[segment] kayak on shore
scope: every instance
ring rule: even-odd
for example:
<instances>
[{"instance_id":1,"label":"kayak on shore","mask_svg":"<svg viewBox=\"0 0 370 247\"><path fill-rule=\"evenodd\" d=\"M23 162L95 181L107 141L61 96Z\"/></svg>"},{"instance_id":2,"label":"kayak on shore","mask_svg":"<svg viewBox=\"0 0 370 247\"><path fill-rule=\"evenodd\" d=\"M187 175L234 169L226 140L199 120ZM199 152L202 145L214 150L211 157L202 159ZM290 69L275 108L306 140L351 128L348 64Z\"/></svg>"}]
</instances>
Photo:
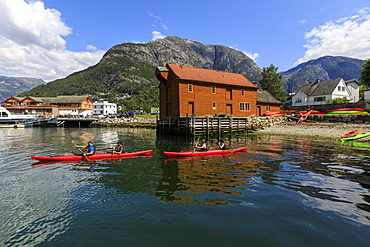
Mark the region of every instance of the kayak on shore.
<instances>
[{"instance_id":1,"label":"kayak on shore","mask_svg":"<svg viewBox=\"0 0 370 247\"><path fill-rule=\"evenodd\" d=\"M31 158L40 161L63 161L84 160L89 160L110 159L114 159L127 157L141 155L147 155L151 154L154 150L143 150L145 151L126 152L121 154L103 153L96 153L92 155L88 156L72 154L67 155L53 156L31 156Z\"/></svg>"},{"instance_id":2,"label":"kayak on shore","mask_svg":"<svg viewBox=\"0 0 370 247\"><path fill-rule=\"evenodd\" d=\"M348 141L355 140L369 136L370 136L370 132L365 132L357 134L356 135L344 138L341 138L342 143L343 142Z\"/></svg>"},{"instance_id":3,"label":"kayak on shore","mask_svg":"<svg viewBox=\"0 0 370 247\"><path fill-rule=\"evenodd\" d=\"M326 113L332 112L343 111L366 111L365 109L361 108L341 108L339 109L327 110Z\"/></svg>"},{"instance_id":4,"label":"kayak on shore","mask_svg":"<svg viewBox=\"0 0 370 247\"><path fill-rule=\"evenodd\" d=\"M354 114L366 114L369 112L365 111L332 111L324 113L327 115L340 115L349 114L347 115Z\"/></svg>"},{"instance_id":5,"label":"kayak on shore","mask_svg":"<svg viewBox=\"0 0 370 247\"><path fill-rule=\"evenodd\" d=\"M311 110L309 111L302 116L301 117L297 122L298 125L300 123L307 119L310 114L311 114Z\"/></svg>"},{"instance_id":6,"label":"kayak on shore","mask_svg":"<svg viewBox=\"0 0 370 247\"><path fill-rule=\"evenodd\" d=\"M360 133L362 129L362 127L359 128L359 129L352 131L351 131L347 133L342 136L341 137L341 138L345 138L350 137L356 135Z\"/></svg>"},{"instance_id":7,"label":"kayak on shore","mask_svg":"<svg viewBox=\"0 0 370 247\"><path fill-rule=\"evenodd\" d=\"M230 154L234 152L246 151L247 149L247 147L240 147L240 148L224 150L218 149L210 149L206 151L192 151L174 152L162 152L165 154L169 156L194 156L211 155Z\"/></svg>"}]
</instances>

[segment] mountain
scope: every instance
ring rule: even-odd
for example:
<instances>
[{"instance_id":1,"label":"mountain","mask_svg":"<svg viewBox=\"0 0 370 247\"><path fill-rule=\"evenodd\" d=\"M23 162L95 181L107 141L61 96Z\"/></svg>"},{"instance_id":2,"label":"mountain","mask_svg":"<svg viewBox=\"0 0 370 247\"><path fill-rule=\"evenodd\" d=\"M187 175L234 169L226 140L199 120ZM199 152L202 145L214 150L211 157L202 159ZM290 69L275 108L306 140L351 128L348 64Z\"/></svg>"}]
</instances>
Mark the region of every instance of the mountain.
<instances>
[{"instance_id":1,"label":"mountain","mask_svg":"<svg viewBox=\"0 0 370 247\"><path fill-rule=\"evenodd\" d=\"M339 78L343 78L344 80L359 79L360 75L361 67L365 60L356 59L347 57L337 56L325 56L317 59L308 61L297 66L284 72L279 73L283 76L283 89L290 93L294 91L299 89L302 85L307 83L314 82L318 79L322 81L335 79Z\"/></svg>"},{"instance_id":2,"label":"mountain","mask_svg":"<svg viewBox=\"0 0 370 247\"><path fill-rule=\"evenodd\" d=\"M169 63L243 74L251 81L257 83L261 77L260 74L261 70L255 62L244 53L231 48L219 45L210 45L171 36L163 39L159 39L145 44L124 43L113 47L107 51L99 63L84 70L72 74L63 79L59 79L37 87L21 95L46 96L68 95L79 94L121 94L125 93L132 94L140 94L147 90L156 90L159 83L155 75L155 68L159 66L164 66Z\"/></svg>"},{"instance_id":3,"label":"mountain","mask_svg":"<svg viewBox=\"0 0 370 247\"><path fill-rule=\"evenodd\" d=\"M31 78L19 77L12 77L0 76L0 101L2 101L12 96L14 96L26 91L27 91L35 87L46 83L46 82L40 79Z\"/></svg>"}]
</instances>

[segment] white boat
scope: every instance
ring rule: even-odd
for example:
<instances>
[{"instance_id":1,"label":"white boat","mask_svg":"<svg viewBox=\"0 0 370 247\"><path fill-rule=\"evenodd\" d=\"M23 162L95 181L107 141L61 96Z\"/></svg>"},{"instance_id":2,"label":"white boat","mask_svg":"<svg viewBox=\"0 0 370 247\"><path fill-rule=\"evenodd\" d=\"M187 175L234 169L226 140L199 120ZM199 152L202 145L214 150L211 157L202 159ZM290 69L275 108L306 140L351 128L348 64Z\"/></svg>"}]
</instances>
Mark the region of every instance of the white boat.
<instances>
[{"instance_id":1,"label":"white boat","mask_svg":"<svg viewBox=\"0 0 370 247\"><path fill-rule=\"evenodd\" d=\"M31 123L37 120L37 116L35 115L15 115L5 108L1 106L0 107L0 124L20 124Z\"/></svg>"}]
</instances>

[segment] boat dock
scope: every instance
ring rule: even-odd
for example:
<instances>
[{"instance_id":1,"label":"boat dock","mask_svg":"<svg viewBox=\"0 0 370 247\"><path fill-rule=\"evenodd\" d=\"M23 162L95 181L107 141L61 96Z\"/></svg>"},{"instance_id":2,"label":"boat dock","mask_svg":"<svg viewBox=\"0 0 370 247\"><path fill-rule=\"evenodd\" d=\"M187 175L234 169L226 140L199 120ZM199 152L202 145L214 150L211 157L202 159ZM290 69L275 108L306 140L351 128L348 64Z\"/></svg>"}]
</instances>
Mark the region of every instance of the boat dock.
<instances>
[{"instance_id":1,"label":"boat dock","mask_svg":"<svg viewBox=\"0 0 370 247\"><path fill-rule=\"evenodd\" d=\"M82 118L76 117L57 117L52 119L51 118L48 122L48 125L52 125L60 127L89 127L91 123L95 121L97 119L95 118L86 118L80 117Z\"/></svg>"}]
</instances>

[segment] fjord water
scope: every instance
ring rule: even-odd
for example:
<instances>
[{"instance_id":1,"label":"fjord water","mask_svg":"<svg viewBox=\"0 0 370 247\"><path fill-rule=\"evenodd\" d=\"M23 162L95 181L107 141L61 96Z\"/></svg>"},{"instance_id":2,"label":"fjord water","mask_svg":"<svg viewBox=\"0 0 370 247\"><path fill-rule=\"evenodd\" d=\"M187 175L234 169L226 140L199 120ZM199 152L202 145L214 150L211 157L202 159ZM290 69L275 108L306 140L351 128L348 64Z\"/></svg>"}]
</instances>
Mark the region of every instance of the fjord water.
<instances>
[{"instance_id":1,"label":"fjord water","mask_svg":"<svg viewBox=\"0 0 370 247\"><path fill-rule=\"evenodd\" d=\"M166 157L162 151L192 150L193 140L189 138L156 134L155 130L126 128L103 129L97 128L27 128L23 129L0 129L0 194L0 246L200 246L367 246L370 239L370 181L369 176L370 144L362 143L343 145L339 141L308 138L254 134L223 138L230 147L249 146L248 151L229 155L179 159ZM128 151L154 149L151 156L89 162L69 162L39 163L31 159L30 155L57 155L78 152L72 144L72 140L80 144L93 140L98 151L107 151L119 140L123 141ZM215 147L216 139L210 139L210 145Z\"/></svg>"}]
</instances>

